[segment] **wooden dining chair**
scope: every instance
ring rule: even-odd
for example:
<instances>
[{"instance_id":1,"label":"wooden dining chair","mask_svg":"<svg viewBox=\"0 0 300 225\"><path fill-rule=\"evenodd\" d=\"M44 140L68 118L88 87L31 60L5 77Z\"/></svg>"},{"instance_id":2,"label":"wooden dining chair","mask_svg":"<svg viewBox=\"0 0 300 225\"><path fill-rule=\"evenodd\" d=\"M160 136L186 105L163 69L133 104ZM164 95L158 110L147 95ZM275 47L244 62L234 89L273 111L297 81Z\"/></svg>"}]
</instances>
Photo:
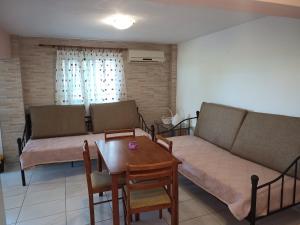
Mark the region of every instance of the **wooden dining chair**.
<instances>
[{"instance_id":1,"label":"wooden dining chair","mask_svg":"<svg viewBox=\"0 0 300 225\"><path fill-rule=\"evenodd\" d=\"M95 225L94 206L94 205L106 203L111 201L112 200L107 200L96 202L94 202L94 196L92 196L96 193L100 193L99 194L104 192L109 191L112 189L112 180L111 176L107 173L106 172L92 171L92 166L89 148L88 143L85 139L83 147L83 155L85 170L87 183L88 191L89 202L90 216L90 223L91 225ZM125 183L125 179L121 178L119 182L119 188L121 188ZM125 200L122 197L123 201Z\"/></svg>"},{"instance_id":2,"label":"wooden dining chair","mask_svg":"<svg viewBox=\"0 0 300 225\"><path fill-rule=\"evenodd\" d=\"M135 128L130 128L132 129L127 129L111 130L105 130L104 133L105 137L105 141L112 139L128 137L135 137Z\"/></svg>"},{"instance_id":3,"label":"wooden dining chair","mask_svg":"<svg viewBox=\"0 0 300 225\"><path fill-rule=\"evenodd\" d=\"M172 152L173 142L160 135L156 135L155 138L156 143L163 147L166 150L170 153L172 154Z\"/></svg>"},{"instance_id":4,"label":"wooden dining chair","mask_svg":"<svg viewBox=\"0 0 300 225\"><path fill-rule=\"evenodd\" d=\"M156 143L158 144L171 154L172 154L173 142L164 137L160 135L156 135L155 138ZM170 195L171 190L171 186L169 185L167 185L166 188L167 191ZM171 210L172 209L168 209L170 213Z\"/></svg>"},{"instance_id":5,"label":"wooden dining chair","mask_svg":"<svg viewBox=\"0 0 300 225\"><path fill-rule=\"evenodd\" d=\"M159 217L162 218L162 209L171 209L173 215L174 209L175 211L174 198L171 194L167 192L166 187L167 186L172 184L174 174L173 173L173 161L169 161L160 163L139 165L129 164L127 165L126 180L126 185L123 189L123 196L125 199L124 203L125 203L124 207L126 211L126 225L130 225L131 221L131 215L135 214L136 215L140 213L145 212L159 210L160 214ZM172 225L174 223L174 219L172 215Z\"/></svg>"}]
</instances>

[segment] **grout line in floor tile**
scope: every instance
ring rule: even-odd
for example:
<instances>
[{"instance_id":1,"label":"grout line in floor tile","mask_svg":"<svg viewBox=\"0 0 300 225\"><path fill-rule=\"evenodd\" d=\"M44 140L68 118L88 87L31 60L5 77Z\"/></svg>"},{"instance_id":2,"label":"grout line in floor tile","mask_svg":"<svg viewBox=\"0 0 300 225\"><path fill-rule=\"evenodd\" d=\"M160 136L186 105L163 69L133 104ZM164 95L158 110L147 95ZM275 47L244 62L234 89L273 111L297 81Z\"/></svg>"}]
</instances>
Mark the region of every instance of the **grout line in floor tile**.
<instances>
[{"instance_id":1,"label":"grout line in floor tile","mask_svg":"<svg viewBox=\"0 0 300 225\"><path fill-rule=\"evenodd\" d=\"M31 183L32 176L33 172L32 171L29 179L28 186L26 189L26 191L24 195L24 198L21 205L18 215L16 221L16 225L19 221L19 218L25 201L25 199L27 195L28 190ZM26 175L25 176L26 178Z\"/></svg>"},{"instance_id":2,"label":"grout line in floor tile","mask_svg":"<svg viewBox=\"0 0 300 225\"><path fill-rule=\"evenodd\" d=\"M66 203L67 197L66 196L67 189L66 185L67 187L66 182L67 178L65 175L65 224L67 225L67 214Z\"/></svg>"}]
</instances>

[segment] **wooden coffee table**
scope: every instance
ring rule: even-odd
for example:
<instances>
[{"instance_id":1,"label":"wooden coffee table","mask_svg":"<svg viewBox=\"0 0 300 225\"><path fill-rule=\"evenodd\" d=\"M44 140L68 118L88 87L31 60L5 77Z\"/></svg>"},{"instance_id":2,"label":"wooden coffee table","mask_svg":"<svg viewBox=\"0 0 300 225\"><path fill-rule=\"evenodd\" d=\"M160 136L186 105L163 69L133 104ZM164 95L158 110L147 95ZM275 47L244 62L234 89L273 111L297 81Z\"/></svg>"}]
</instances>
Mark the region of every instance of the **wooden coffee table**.
<instances>
[{"instance_id":1,"label":"wooden coffee table","mask_svg":"<svg viewBox=\"0 0 300 225\"><path fill-rule=\"evenodd\" d=\"M155 142L151 141L148 137L144 136L139 136L137 137L131 137L115 139L107 141L102 140L96 141L96 145L99 151L98 157L100 157L99 162L103 162L106 166L108 170L112 177L112 197L113 219L113 225L120 225L119 211L118 190L118 184L119 176L124 175L126 171L127 163L135 164L139 164L158 163L173 160L177 163L174 163L174 169L178 172L178 165L180 163L177 159ZM175 197L174 201L175 207L174 219L175 222L174 225L178 225L178 173L176 171L174 178L172 189ZM130 150L128 147L128 141L136 141L138 145L137 150Z\"/></svg>"}]
</instances>

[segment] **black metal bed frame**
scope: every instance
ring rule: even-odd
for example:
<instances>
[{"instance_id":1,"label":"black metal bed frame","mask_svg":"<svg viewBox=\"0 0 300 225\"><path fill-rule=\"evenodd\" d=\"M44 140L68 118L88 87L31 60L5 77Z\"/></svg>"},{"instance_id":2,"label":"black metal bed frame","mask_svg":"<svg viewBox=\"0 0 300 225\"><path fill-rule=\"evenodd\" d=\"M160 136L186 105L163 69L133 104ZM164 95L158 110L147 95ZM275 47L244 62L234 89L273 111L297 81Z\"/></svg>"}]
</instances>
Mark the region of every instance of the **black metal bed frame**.
<instances>
[{"instance_id":1,"label":"black metal bed frame","mask_svg":"<svg viewBox=\"0 0 300 225\"><path fill-rule=\"evenodd\" d=\"M30 138L31 136L31 122L30 115L28 112L25 116L25 124L23 133L22 137L18 138L17 140L19 157L21 156L23 149ZM155 129L154 125L152 125L149 127L146 123L143 117L137 107L138 118L140 126L140 128L151 135L152 140L154 140L155 136ZM85 116L85 122L87 130L87 131L91 132L93 129L92 130L92 125L91 116ZM20 162L20 167L22 183L23 186L27 186L26 185L25 171L22 168ZM72 161L72 165L73 167L73 163Z\"/></svg>"},{"instance_id":2,"label":"black metal bed frame","mask_svg":"<svg viewBox=\"0 0 300 225\"><path fill-rule=\"evenodd\" d=\"M269 182L259 185L258 184L259 178L256 174L251 176L251 206L249 214L246 218L250 223L250 225L255 225L256 221L284 210L295 206L300 205L300 201L296 203L297 185L297 180L300 181L298 178L298 169L300 165L297 164L300 162L300 155L288 166L288 168L277 177ZM268 187L268 196L267 213L266 215L256 216L256 210L257 196L258 190ZM289 176L294 179L293 190L293 203L287 206L283 206L284 186L285 176ZM276 210L270 211L271 195L271 185L279 181L281 179L280 200L280 208ZM188 121L190 128L191 120L199 118L199 111L196 112L196 117L188 118L183 120L176 125L170 129L160 133L166 133L170 132L174 134L174 130L179 127L181 130L181 124ZM287 175L294 166L293 176ZM190 129L187 133L190 134Z\"/></svg>"}]
</instances>

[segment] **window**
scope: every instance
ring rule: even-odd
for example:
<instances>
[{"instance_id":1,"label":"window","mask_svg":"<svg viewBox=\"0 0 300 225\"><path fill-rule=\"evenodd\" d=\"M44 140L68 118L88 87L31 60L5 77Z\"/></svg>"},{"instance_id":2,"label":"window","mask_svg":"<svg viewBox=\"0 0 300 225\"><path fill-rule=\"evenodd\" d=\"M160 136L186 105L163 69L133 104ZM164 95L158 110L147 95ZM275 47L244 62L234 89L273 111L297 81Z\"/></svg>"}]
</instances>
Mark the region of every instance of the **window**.
<instances>
[{"instance_id":1,"label":"window","mask_svg":"<svg viewBox=\"0 0 300 225\"><path fill-rule=\"evenodd\" d=\"M56 74L56 89L55 96L56 104L62 105L77 104L83 104L87 106L91 103L99 103L114 102L124 100L126 100L126 89L122 55L119 51L109 50L90 50L84 49L80 50L74 49L63 49L57 51Z\"/></svg>"}]
</instances>

